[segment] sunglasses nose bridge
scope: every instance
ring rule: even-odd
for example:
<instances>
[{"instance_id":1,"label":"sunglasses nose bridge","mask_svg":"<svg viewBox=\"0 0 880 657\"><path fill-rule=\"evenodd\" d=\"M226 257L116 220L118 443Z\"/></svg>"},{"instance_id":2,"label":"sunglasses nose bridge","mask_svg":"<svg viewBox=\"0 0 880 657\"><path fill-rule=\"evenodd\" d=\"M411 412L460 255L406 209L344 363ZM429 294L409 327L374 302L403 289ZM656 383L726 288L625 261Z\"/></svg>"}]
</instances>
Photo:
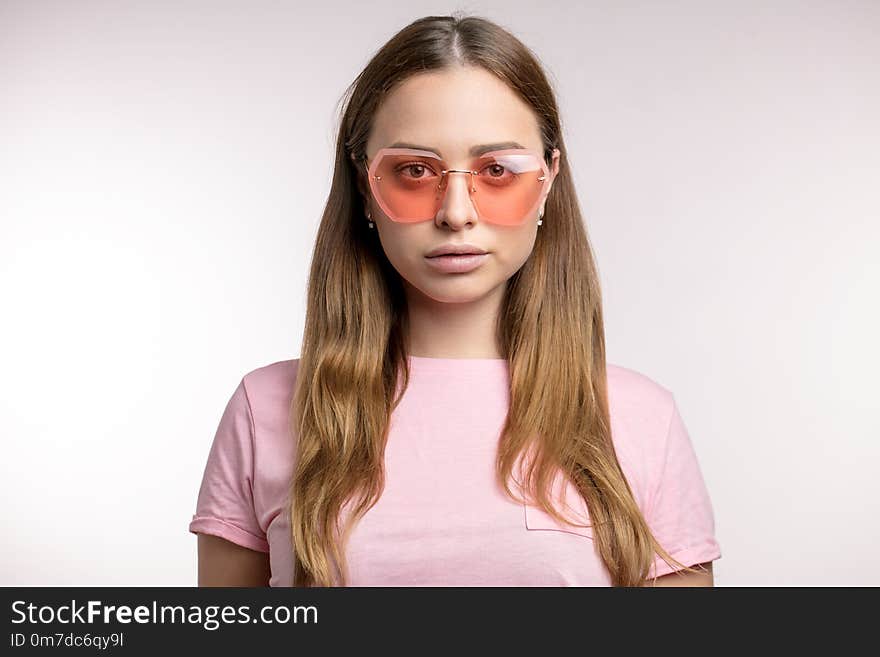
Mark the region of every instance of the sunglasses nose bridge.
<instances>
[{"instance_id":1,"label":"sunglasses nose bridge","mask_svg":"<svg viewBox=\"0 0 880 657\"><path fill-rule=\"evenodd\" d=\"M463 212L470 212L470 210L465 210L465 206L470 205L472 209L474 202L473 193L476 192L474 172L469 170L463 170L449 169L441 171L441 180L438 186L437 204L436 209L446 206L448 212L455 216ZM465 181L465 193L460 201L458 196L449 197L448 193L449 189L449 182L453 173L464 174L470 174L470 178ZM460 202L465 205L459 207Z\"/></svg>"},{"instance_id":2,"label":"sunglasses nose bridge","mask_svg":"<svg viewBox=\"0 0 880 657\"><path fill-rule=\"evenodd\" d=\"M448 169L446 170L442 170L441 175L441 180L438 187L440 190L445 192L448 186L449 178L449 174L454 173L462 173L470 175L469 182L469 189L471 193L476 191L474 180L475 171L467 170Z\"/></svg>"}]
</instances>

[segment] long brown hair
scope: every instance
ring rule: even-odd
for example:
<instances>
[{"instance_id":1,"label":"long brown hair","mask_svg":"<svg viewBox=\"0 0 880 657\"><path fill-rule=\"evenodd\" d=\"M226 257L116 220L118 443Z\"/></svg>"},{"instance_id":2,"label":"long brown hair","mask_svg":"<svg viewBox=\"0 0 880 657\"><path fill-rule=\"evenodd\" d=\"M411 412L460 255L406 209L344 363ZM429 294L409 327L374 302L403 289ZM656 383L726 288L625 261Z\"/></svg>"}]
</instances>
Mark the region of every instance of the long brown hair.
<instances>
[{"instance_id":1,"label":"long brown hair","mask_svg":"<svg viewBox=\"0 0 880 657\"><path fill-rule=\"evenodd\" d=\"M495 473L508 496L520 502L508 484L517 461L526 451L534 455L521 484L532 499L558 520L566 521L551 504L547 492L555 472L561 469L582 494L589 510L595 544L615 586L642 586L656 555L688 571L655 541L619 465L611 438L607 390L604 333L599 278L569 170L555 95L535 55L513 35L488 19L456 15L422 17L399 31L379 50L344 93L332 184L317 234L309 275L304 335L289 418L296 445L289 511L294 559L294 586L346 585L349 573L344 555L351 529L380 497L384 487L384 454L390 417L408 383L407 306L401 282L366 223L355 161L363 157L373 117L386 94L410 75L457 66L480 66L503 80L530 105L538 118L547 162L554 148L561 150L558 174L546 202L543 226L528 261L509 279L498 320L497 337L510 371L510 403L499 446ZM353 513L347 522L340 522L342 507L350 505Z\"/></svg>"}]
</instances>

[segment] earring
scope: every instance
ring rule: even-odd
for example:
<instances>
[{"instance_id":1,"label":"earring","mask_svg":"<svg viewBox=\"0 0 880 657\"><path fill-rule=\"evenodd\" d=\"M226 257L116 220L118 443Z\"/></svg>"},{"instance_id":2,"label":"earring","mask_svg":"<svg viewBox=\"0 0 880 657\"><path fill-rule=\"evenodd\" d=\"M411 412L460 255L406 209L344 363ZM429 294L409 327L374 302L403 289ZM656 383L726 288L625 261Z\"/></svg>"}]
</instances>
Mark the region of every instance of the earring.
<instances>
[{"instance_id":1,"label":"earring","mask_svg":"<svg viewBox=\"0 0 880 657\"><path fill-rule=\"evenodd\" d=\"M370 212L367 212L366 215L368 219L369 223L368 225L370 229L374 228L374 224L371 220L371 216Z\"/></svg>"},{"instance_id":2,"label":"earring","mask_svg":"<svg viewBox=\"0 0 880 657\"><path fill-rule=\"evenodd\" d=\"M544 212L543 210L539 212L537 224L539 226L543 225L542 224L542 219Z\"/></svg>"}]
</instances>

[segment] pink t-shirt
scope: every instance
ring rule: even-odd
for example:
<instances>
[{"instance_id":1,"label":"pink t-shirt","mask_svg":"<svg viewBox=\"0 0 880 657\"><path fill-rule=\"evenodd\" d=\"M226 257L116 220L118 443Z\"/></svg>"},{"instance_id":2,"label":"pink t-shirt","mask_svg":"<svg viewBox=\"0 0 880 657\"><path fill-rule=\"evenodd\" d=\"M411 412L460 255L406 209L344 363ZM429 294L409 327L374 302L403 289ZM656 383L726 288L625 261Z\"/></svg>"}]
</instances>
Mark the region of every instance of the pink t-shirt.
<instances>
[{"instance_id":1,"label":"pink t-shirt","mask_svg":"<svg viewBox=\"0 0 880 657\"><path fill-rule=\"evenodd\" d=\"M561 525L539 508L509 500L496 484L494 466L498 441L509 403L508 363L502 359L441 359L410 356L411 381L399 406L393 411L385 456L386 486L378 502L353 529L346 555L352 586L608 586L612 583L593 544L592 529ZM251 371L242 378L225 408L211 447L189 531L215 535L251 549L269 553L271 571L270 586L291 586L293 563L287 501L295 447L287 433L289 408L299 359L279 361ZM714 534L713 510L693 447L671 392L635 370L607 364L612 437L622 469L656 538L672 556L688 566L718 559L722 555ZM588 508L568 479L557 478L552 494L563 514L589 525ZM667 574L673 570L657 556L650 576Z\"/></svg>"}]
</instances>

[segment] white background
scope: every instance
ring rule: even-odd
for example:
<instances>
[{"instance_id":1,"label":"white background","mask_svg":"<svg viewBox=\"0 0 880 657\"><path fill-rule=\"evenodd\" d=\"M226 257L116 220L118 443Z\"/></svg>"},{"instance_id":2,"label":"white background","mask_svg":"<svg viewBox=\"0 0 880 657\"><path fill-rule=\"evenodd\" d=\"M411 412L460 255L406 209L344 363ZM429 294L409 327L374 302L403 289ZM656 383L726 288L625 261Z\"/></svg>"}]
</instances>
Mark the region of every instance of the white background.
<instances>
[{"instance_id":1,"label":"white background","mask_svg":"<svg viewBox=\"0 0 880 657\"><path fill-rule=\"evenodd\" d=\"M226 402L243 374L264 364L300 356L306 277L317 224L329 189L338 103L345 88L388 37L417 17L464 9L500 22L539 54L558 93L569 158L602 277L609 361L641 372L673 391L697 451L714 506L722 558L714 564L716 585L880 585L878 363L880 263L880 2L779 2L421 2L59 2L5 0L0 5L0 404L3 452L0 585L195 585L196 537L187 531L210 443Z\"/></svg>"}]
</instances>

